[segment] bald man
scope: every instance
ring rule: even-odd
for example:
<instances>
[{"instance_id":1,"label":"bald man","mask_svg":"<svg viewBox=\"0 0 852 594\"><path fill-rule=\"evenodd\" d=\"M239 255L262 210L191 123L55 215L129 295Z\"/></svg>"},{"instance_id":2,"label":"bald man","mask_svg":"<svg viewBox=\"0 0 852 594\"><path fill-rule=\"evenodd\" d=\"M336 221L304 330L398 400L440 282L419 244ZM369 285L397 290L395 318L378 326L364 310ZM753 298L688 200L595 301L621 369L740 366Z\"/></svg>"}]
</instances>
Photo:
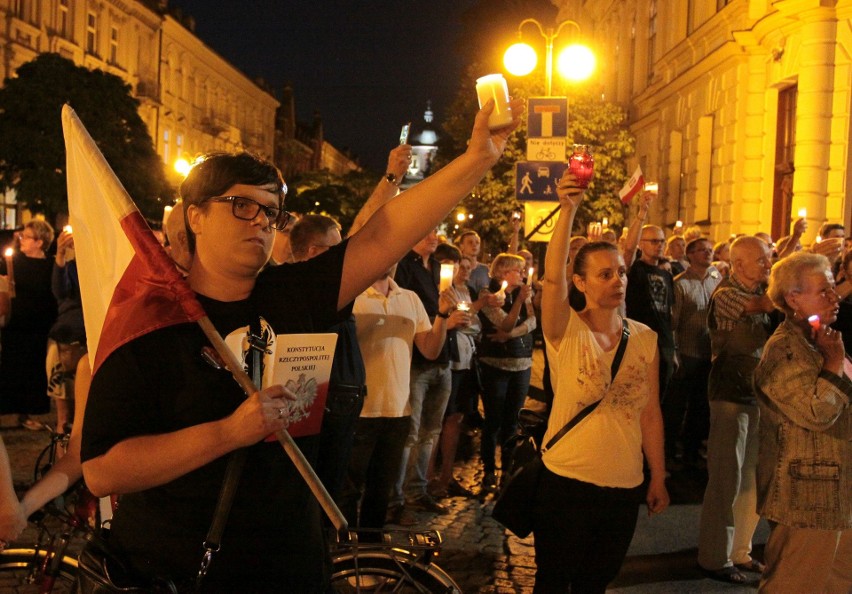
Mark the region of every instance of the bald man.
<instances>
[{"instance_id":1,"label":"bald man","mask_svg":"<svg viewBox=\"0 0 852 594\"><path fill-rule=\"evenodd\" d=\"M749 580L745 572L762 572L763 564L751 558L752 537L759 518L756 512L756 476L759 410L752 382L753 373L761 357L763 348L771 333L770 313L773 307L765 292L771 266L771 254L768 246L757 237L739 237L731 246L732 275L721 283L712 296L708 316L711 341L712 361L708 387L710 411L710 428L708 442L708 479L701 516L698 556L699 565L714 579L740 585Z\"/></svg>"},{"instance_id":2,"label":"bald man","mask_svg":"<svg viewBox=\"0 0 852 594\"><path fill-rule=\"evenodd\" d=\"M190 252L184 217L183 201L178 201L173 207L171 213L163 226L163 231L167 241L167 250L179 269L185 274L188 273L192 263L192 256Z\"/></svg>"}]
</instances>

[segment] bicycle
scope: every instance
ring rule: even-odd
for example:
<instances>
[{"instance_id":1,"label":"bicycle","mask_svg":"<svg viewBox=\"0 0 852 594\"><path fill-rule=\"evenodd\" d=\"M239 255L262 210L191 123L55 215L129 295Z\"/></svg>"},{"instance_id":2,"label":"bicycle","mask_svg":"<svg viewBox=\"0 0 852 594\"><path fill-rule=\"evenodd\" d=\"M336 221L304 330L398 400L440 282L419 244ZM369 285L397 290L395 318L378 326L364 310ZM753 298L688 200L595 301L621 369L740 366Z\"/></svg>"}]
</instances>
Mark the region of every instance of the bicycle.
<instances>
[{"instance_id":1,"label":"bicycle","mask_svg":"<svg viewBox=\"0 0 852 594\"><path fill-rule=\"evenodd\" d=\"M434 562L440 551L442 540L440 533L436 531L417 532L405 530L356 529L348 531L344 536L337 535L331 542L333 567L331 582L333 590L338 593L385 592L432 594L461 594L461 589L455 581Z\"/></svg>"},{"instance_id":2,"label":"bicycle","mask_svg":"<svg viewBox=\"0 0 852 594\"><path fill-rule=\"evenodd\" d=\"M425 531L356 529L329 539L333 567L331 580L334 591L345 594L392 592L426 594L461 594L461 588L434 561L440 552L442 539L438 531ZM33 546L19 546L0 551L0 591L18 594L70 594L76 591L77 558L70 551L76 551L86 538L96 533L100 527L99 500L88 491L82 481L78 481L68 492L31 517L39 532ZM59 451L66 446L68 437L51 431L51 441L39 455L35 464L34 479L39 480L55 463Z\"/></svg>"},{"instance_id":3,"label":"bicycle","mask_svg":"<svg viewBox=\"0 0 852 594\"><path fill-rule=\"evenodd\" d=\"M34 544L30 546L18 546L0 551L0 591L18 594L69 594L76 591L77 560L73 554L69 554L72 547L82 543L82 539L94 533L100 525L99 518L98 500L86 488L82 481L78 481L66 493L49 504L29 518L37 528L38 534ZM35 463L34 480L39 480L55 463L59 451L67 447L68 435L58 434L49 428L51 441L38 456Z\"/></svg>"}]
</instances>

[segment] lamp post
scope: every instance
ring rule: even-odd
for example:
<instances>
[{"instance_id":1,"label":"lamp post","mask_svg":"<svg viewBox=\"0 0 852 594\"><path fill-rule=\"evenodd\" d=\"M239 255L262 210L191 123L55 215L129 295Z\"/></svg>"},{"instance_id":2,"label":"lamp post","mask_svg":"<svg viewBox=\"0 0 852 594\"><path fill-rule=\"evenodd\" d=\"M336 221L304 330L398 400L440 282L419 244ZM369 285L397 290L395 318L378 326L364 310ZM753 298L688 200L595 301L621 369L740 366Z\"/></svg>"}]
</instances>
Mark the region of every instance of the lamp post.
<instances>
[{"instance_id":1,"label":"lamp post","mask_svg":"<svg viewBox=\"0 0 852 594\"><path fill-rule=\"evenodd\" d=\"M581 44L573 44L564 49L559 57L557 66L562 74L571 80L583 80L589 77L595 68L595 57L589 48ZM546 43L545 72L546 94L552 97L553 63L553 49L554 41L566 26L574 26L579 33L580 29L579 24L571 19L560 22L556 28L542 26L540 22L532 18L526 18L518 25L518 38L522 39L522 28L528 24L534 24ZM535 68L537 61L535 51L528 45L520 41L509 48L504 55L504 64L509 72L518 76L524 76Z\"/></svg>"}]
</instances>

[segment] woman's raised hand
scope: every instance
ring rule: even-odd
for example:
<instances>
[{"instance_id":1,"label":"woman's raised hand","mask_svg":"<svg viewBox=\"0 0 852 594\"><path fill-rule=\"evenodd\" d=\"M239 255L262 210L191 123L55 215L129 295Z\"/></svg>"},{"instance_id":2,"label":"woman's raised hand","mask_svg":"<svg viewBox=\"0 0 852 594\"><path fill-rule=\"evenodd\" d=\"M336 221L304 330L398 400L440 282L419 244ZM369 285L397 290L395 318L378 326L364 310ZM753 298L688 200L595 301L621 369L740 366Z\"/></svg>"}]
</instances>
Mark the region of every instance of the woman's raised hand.
<instances>
[{"instance_id":1,"label":"woman's raised hand","mask_svg":"<svg viewBox=\"0 0 852 594\"><path fill-rule=\"evenodd\" d=\"M582 201L584 196L584 189L577 184L577 178L567 168L558 183L556 189L560 204L564 207L576 210Z\"/></svg>"}]
</instances>

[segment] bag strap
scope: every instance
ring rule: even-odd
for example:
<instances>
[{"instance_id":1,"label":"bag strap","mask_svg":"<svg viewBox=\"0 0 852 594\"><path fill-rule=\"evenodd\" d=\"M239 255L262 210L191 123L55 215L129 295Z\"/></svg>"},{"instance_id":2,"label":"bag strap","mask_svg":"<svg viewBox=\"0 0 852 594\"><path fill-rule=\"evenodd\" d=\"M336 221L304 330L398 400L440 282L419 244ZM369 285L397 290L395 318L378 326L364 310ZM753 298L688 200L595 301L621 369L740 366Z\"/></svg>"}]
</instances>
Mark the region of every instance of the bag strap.
<instances>
[{"instance_id":1,"label":"bag strap","mask_svg":"<svg viewBox=\"0 0 852 594\"><path fill-rule=\"evenodd\" d=\"M561 430L550 439L542 451L548 450L575 426L595 409L600 403L602 399L587 406L564 425ZM622 317L622 333L620 342L612 362L611 369L611 382L614 381L619 369L625 353L630 333L626 319Z\"/></svg>"},{"instance_id":2,"label":"bag strap","mask_svg":"<svg viewBox=\"0 0 852 594\"><path fill-rule=\"evenodd\" d=\"M220 550L222 537L247 457L248 448L241 448L231 453L226 469L224 480L218 496L216 507L212 521L203 544L204 552L197 577L195 587L196 591L200 591L200 586L210 567L214 554ZM262 358L268 347L267 341L262 338L260 322L256 320L250 325L248 337L249 348L251 352L251 365L252 379L255 386L260 387L262 383Z\"/></svg>"}]
</instances>

